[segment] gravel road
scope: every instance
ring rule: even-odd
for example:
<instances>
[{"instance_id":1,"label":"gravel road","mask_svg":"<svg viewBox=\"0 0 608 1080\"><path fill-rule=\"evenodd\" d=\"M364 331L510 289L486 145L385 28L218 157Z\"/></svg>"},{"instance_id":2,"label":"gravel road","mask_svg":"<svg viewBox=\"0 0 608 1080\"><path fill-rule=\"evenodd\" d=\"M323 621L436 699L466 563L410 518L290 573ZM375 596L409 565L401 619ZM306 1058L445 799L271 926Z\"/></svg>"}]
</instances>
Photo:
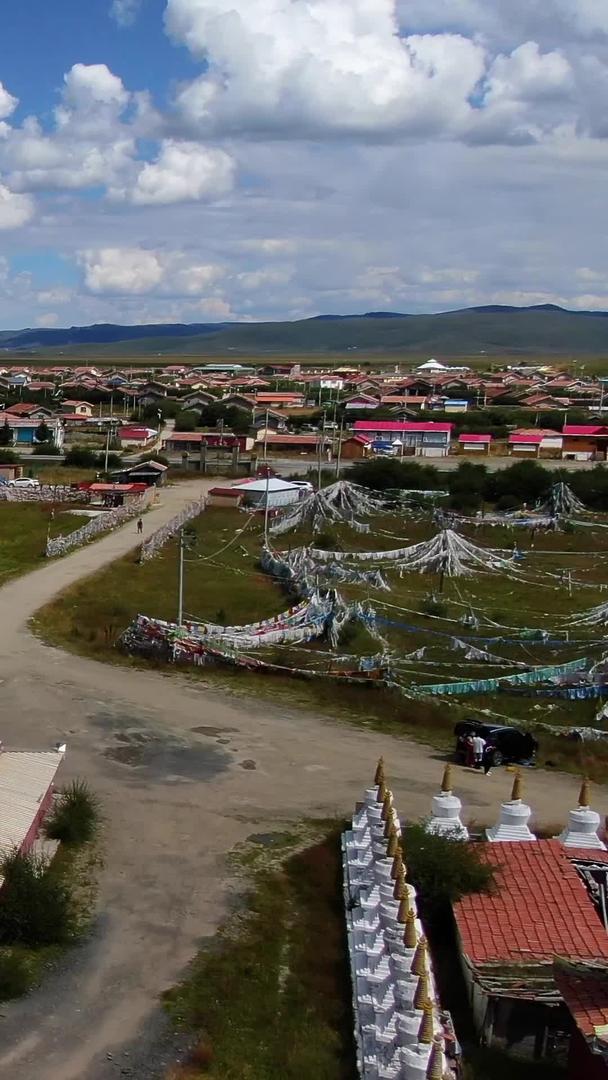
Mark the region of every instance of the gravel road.
<instances>
[{"instance_id":1,"label":"gravel road","mask_svg":"<svg viewBox=\"0 0 608 1080\"><path fill-rule=\"evenodd\" d=\"M108 1080L122 1075L147 1080L168 1052L158 996L176 981L202 940L215 932L233 885L224 862L227 851L246 837L307 815L330 815L347 813L371 778L376 758L383 752L401 813L426 814L443 767L437 752L412 742L333 724L325 718L222 695L184 677L114 668L42 645L28 630L28 621L38 608L66 587L131 549L137 542L134 522L95 544L10 583L0 590L0 680L3 708L0 735L7 748L45 748L62 739L69 745L62 777L84 776L102 797L107 818L105 864L101 873L99 912L94 935L25 1000L3 1007L0 1031L0 1074L15 1080ZM457 770L457 785L469 813L486 822L494 819L499 800L509 794L510 778L498 769L489 778ZM528 793L539 820L561 822L578 791L575 779L541 773L530 776ZM163 491L160 505L144 517L146 536L206 487L206 481L194 481Z\"/></svg>"}]
</instances>

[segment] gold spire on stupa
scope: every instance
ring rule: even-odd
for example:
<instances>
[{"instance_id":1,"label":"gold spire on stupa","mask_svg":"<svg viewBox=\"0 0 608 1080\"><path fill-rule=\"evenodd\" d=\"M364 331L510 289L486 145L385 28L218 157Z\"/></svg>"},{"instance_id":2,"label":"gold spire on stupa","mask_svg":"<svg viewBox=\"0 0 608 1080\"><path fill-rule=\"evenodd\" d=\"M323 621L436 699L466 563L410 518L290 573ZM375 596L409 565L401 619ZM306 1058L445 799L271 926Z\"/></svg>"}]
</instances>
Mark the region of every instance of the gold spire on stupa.
<instances>
[{"instance_id":1,"label":"gold spire on stupa","mask_svg":"<svg viewBox=\"0 0 608 1080\"><path fill-rule=\"evenodd\" d=\"M441 792L445 794L450 794L452 791L451 766L448 762L444 769L441 787Z\"/></svg>"},{"instance_id":2,"label":"gold spire on stupa","mask_svg":"<svg viewBox=\"0 0 608 1080\"><path fill-rule=\"evenodd\" d=\"M434 1019L433 1015L434 1009L433 1003L428 999L424 1004L423 1008L424 1010L418 1033L418 1040L420 1044L432 1044L434 1035Z\"/></svg>"},{"instance_id":3,"label":"gold spire on stupa","mask_svg":"<svg viewBox=\"0 0 608 1080\"><path fill-rule=\"evenodd\" d=\"M523 781L520 770L517 770L514 780L511 796L511 801L521 801L523 793Z\"/></svg>"},{"instance_id":4,"label":"gold spire on stupa","mask_svg":"<svg viewBox=\"0 0 608 1080\"><path fill-rule=\"evenodd\" d=\"M579 797L578 804L581 809L589 809L591 805L590 796L590 783L589 779L585 777L582 782Z\"/></svg>"},{"instance_id":5,"label":"gold spire on stupa","mask_svg":"<svg viewBox=\"0 0 608 1080\"><path fill-rule=\"evenodd\" d=\"M428 969L427 954L427 943L425 938L421 937L414 956L411 969L411 973L418 976L425 975Z\"/></svg>"},{"instance_id":6,"label":"gold spire on stupa","mask_svg":"<svg viewBox=\"0 0 608 1080\"><path fill-rule=\"evenodd\" d=\"M406 919L403 939L405 947L408 949L416 949L418 944L418 938L415 920L415 916L413 911L411 908Z\"/></svg>"},{"instance_id":7,"label":"gold spire on stupa","mask_svg":"<svg viewBox=\"0 0 608 1080\"><path fill-rule=\"evenodd\" d=\"M374 785L378 786L382 782L385 780L384 759L381 755L378 761L375 772L374 779Z\"/></svg>"}]
</instances>

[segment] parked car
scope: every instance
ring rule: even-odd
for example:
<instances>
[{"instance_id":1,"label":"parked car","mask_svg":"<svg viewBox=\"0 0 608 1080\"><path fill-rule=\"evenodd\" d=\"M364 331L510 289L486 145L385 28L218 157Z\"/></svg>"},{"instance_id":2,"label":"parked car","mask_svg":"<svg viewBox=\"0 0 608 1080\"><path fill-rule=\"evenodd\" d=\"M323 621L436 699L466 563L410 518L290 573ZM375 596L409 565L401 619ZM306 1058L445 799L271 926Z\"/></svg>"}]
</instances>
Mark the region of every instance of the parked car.
<instances>
[{"instance_id":1,"label":"parked car","mask_svg":"<svg viewBox=\"0 0 608 1080\"><path fill-rule=\"evenodd\" d=\"M527 762L533 760L538 750L538 742L531 734L511 726L490 724L474 719L466 719L455 724L454 733L456 740L455 756L457 761L464 762L466 755L465 742L466 736L479 734L484 739L495 747L494 765L511 762Z\"/></svg>"},{"instance_id":2,"label":"parked car","mask_svg":"<svg viewBox=\"0 0 608 1080\"><path fill-rule=\"evenodd\" d=\"M18 477L8 481L8 485L19 488L25 488L36 489L40 487L40 483L37 479L29 477Z\"/></svg>"}]
</instances>

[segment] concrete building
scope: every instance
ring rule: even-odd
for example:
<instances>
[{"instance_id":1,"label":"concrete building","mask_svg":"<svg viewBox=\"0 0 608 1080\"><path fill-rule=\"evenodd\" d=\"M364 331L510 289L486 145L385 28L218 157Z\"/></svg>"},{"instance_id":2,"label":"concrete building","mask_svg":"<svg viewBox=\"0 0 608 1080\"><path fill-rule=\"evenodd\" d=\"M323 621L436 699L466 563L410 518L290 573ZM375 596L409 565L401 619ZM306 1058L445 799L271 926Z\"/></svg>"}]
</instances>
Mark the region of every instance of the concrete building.
<instances>
[{"instance_id":1,"label":"concrete building","mask_svg":"<svg viewBox=\"0 0 608 1080\"><path fill-rule=\"evenodd\" d=\"M449 455L453 423L446 423L403 421L370 420L357 420L353 427L354 434L370 436L370 440L376 438L392 442L400 442L404 456L441 457Z\"/></svg>"}]
</instances>

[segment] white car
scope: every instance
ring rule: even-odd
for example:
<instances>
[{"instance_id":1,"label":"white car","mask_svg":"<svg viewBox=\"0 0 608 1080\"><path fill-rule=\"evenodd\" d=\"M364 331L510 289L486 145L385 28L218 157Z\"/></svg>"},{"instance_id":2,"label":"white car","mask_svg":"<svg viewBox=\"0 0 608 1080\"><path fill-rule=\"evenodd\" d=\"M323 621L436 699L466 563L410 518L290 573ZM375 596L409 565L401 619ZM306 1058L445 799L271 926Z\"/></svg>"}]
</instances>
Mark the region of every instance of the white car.
<instances>
[{"instance_id":1,"label":"white car","mask_svg":"<svg viewBox=\"0 0 608 1080\"><path fill-rule=\"evenodd\" d=\"M37 479L28 477L18 477L8 481L8 486L12 486L14 487L35 489L40 488L40 483Z\"/></svg>"}]
</instances>

